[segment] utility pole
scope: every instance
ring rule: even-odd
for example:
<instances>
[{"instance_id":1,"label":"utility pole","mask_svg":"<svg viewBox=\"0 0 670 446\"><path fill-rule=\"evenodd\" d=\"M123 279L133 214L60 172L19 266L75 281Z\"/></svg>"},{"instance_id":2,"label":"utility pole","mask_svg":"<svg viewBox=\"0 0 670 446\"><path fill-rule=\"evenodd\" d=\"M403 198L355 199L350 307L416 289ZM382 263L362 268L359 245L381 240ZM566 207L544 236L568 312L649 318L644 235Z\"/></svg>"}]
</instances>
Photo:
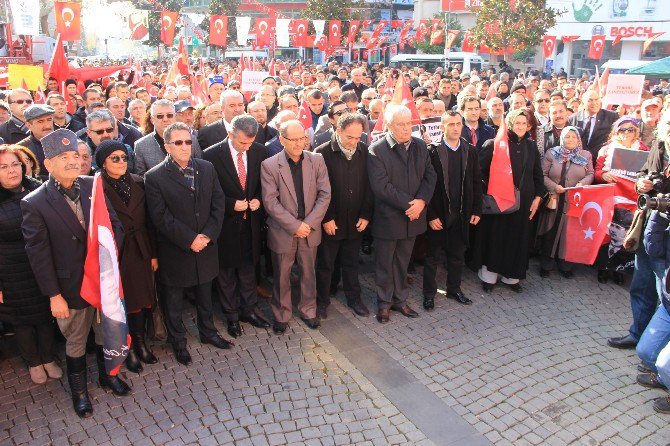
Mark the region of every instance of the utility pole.
<instances>
[{"instance_id":1,"label":"utility pole","mask_svg":"<svg viewBox=\"0 0 670 446\"><path fill-rule=\"evenodd\" d=\"M448 7L448 11L445 11L445 34L444 38L445 42L444 55L445 56L444 63L444 72L446 73L448 69L448 57L450 53L450 48L448 45L448 36L450 17L451 19L452 0L449 0Z\"/></svg>"}]
</instances>

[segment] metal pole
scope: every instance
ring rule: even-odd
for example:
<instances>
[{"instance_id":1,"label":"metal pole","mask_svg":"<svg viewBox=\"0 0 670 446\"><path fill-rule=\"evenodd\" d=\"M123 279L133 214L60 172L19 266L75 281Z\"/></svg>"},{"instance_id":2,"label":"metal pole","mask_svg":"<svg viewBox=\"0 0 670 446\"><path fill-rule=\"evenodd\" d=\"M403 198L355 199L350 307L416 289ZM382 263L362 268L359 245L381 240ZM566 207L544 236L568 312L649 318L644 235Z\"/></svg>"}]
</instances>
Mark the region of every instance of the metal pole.
<instances>
[{"instance_id":1,"label":"metal pole","mask_svg":"<svg viewBox=\"0 0 670 446\"><path fill-rule=\"evenodd\" d=\"M445 57L444 64L444 72L446 73L448 69L448 57L450 52L450 48L448 46L448 36L450 17L451 19L452 0L449 0L448 9L445 13L445 46L444 53Z\"/></svg>"}]
</instances>

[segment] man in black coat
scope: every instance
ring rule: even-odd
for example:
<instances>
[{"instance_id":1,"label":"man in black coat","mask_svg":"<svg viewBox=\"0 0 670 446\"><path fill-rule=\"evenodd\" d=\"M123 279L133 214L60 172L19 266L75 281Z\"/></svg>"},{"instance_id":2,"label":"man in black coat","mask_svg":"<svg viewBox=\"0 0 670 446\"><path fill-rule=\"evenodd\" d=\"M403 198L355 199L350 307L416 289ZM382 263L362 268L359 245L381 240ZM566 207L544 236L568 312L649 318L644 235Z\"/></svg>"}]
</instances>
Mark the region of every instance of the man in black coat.
<instances>
[{"instance_id":1,"label":"man in black coat","mask_svg":"<svg viewBox=\"0 0 670 446\"><path fill-rule=\"evenodd\" d=\"M348 306L359 316L369 316L369 310L361 300L361 290L358 274L362 236L372 217L373 199L367 172L368 147L361 142L366 117L359 113L348 113L341 116L336 123L337 129L331 140L315 149L315 153L321 154L324 158L331 186L331 200L323 220L324 235L317 253L316 273L317 291L317 315L322 319L327 318L327 309L330 302L330 287L336 259L339 255L342 273L344 290Z\"/></svg>"},{"instance_id":2,"label":"man in black coat","mask_svg":"<svg viewBox=\"0 0 670 446\"><path fill-rule=\"evenodd\" d=\"M480 219L482 207L482 185L479 161L475 147L467 142L461 135L463 125L459 114L453 111L447 111L442 117L442 128L444 137L440 145L430 147L431 161L437 175L435 191L428 206L427 217L429 227L426 238L427 252L424 266L423 287L424 300L423 305L426 310L432 310L437 289L436 276L439 250L444 249L447 259L447 296L462 304L472 304L471 300L464 295L460 287L464 262L464 255L467 248L470 225L476 225Z\"/></svg>"},{"instance_id":3,"label":"man in black coat","mask_svg":"<svg viewBox=\"0 0 670 446\"><path fill-rule=\"evenodd\" d=\"M236 116L244 114L244 97L239 91L233 90L225 90L221 96L221 102L223 115L222 119L206 126L202 128L198 131L198 142L201 149L204 150L215 144L222 142L228 135L232 119Z\"/></svg>"},{"instance_id":4,"label":"man in black coat","mask_svg":"<svg viewBox=\"0 0 670 446\"><path fill-rule=\"evenodd\" d=\"M37 158L40 168L40 175L45 181L49 174L44 165L45 157L41 143L41 139L48 134L54 131L54 120L53 122L54 109L49 106L40 104L35 104L27 108L24 114L26 127L30 130L29 136L18 142L17 144L29 148Z\"/></svg>"},{"instance_id":5,"label":"man in black coat","mask_svg":"<svg viewBox=\"0 0 670 446\"><path fill-rule=\"evenodd\" d=\"M92 177L79 177L80 163L76 135L68 129L59 129L42 138L45 157L45 165L50 174L50 180L24 198L22 202L23 222L22 227L30 263L41 291L45 296L49 296L52 313L66 339L66 356L68 377L75 411L80 417L92 416L92 408L87 391L86 360L86 341L92 327L95 334L100 386L110 388L116 395L127 395L131 388L116 376L107 375L102 348L102 336L100 324L95 317L96 309L83 299L80 292L84 273L84 266L87 250L87 238L93 181ZM121 246L122 234L121 225L109 201L107 206L115 233L117 246Z\"/></svg>"},{"instance_id":6,"label":"man in black coat","mask_svg":"<svg viewBox=\"0 0 670 446\"><path fill-rule=\"evenodd\" d=\"M241 335L240 321L249 323L259 328L266 328L270 326L258 307L258 299L255 266L259 262L261 243L261 227L262 223L260 170L261 163L264 159L265 148L254 142L259 126L256 120L248 115L234 117L231 123L231 131L223 142L212 146L204 152L203 158L213 164L225 197L225 215L221 232L218 242L219 260L219 270L216 283L224 314L228 324L228 333L235 338Z\"/></svg>"},{"instance_id":7,"label":"man in black coat","mask_svg":"<svg viewBox=\"0 0 670 446\"><path fill-rule=\"evenodd\" d=\"M192 288L196 297L197 323L201 342L213 345L218 348L227 349L233 345L218 334L213 322L211 289L212 281L218 274L218 257L217 240L220 234L225 210L225 198L213 167L211 163L191 157L192 136L191 129L184 123L173 123L165 131L165 147L169 156L145 174L146 198L150 216L156 228L159 268L159 277L168 333L177 361L185 365L191 364L191 357L186 347L186 331L182 319L182 303L185 289Z\"/></svg>"},{"instance_id":8,"label":"man in black coat","mask_svg":"<svg viewBox=\"0 0 670 446\"><path fill-rule=\"evenodd\" d=\"M0 125L0 138L7 144L15 144L24 139L30 133L25 124L24 112L29 106L33 104L33 99L31 95L27 90L21 89L14 89L7 96L10 110L12 117L6 122Z\"/></svg>"},{"instance_id":9,"label":"man in black coat","mask_svg":"<svg viewBox=\"0 0 670 446\"><path fill-rule=\"evenodd\" d=\"M411 136L412 128L411 112L405 105L388 105L384 115L389 132L370 146L368 162L369 181L375 197L373 223L373 234L376 246L375 277L377 288L378 307L377 320L381 323L389 322L389 310L398 311L408 317L418 317L417 313L408 306L406 302L409 292L407 281L407 269L416 236L426 231L426 207L434 192L436 177L425 142L418 138Z\"/></svg>"},{"instance_id":10,"label":"man in black coat","mask_svg":"<svg viewBox=\"0 0 670 446\"><path fill-rule=\"evenodd\" d=\"M599 93L595 90L587 90L582 97L583 104L585 109L576 113L569 118L569 124L578 128L581 132L583 147L592 154L594 166L598 155L598 151L607 144L614 123L619 117L617 113L608 110L602 109L602 101Z\"/></svg>"},{"instance_id":11,"label":"man in black coat","mask_svg":"<svg viewBox=\"0 0 670 446\"><path fill-rule=\"evenodd\" d=\"M274 128L268 125L268 111L264 103L260 101L252 101L247 106L247 110L250 115L253 116L259 125L258 131L256 134L255 142L263 146L269 141L278 137L278 131Z\"/></svg>"},{"instance_id":12,"label":"man in black coat","mask_svg":"<svg viewBox=\"0 0 670 446\"><path fill-rule=\"evenodd\" d=\"M476 148L478 153L486 140L495 138L495 132L493 128L485 123L480 117L481 103L479 99L475 96L467 96L461 101L460 108L460 114L463 118L462 132L461 137Z\"/></svg>"}]
</instances>

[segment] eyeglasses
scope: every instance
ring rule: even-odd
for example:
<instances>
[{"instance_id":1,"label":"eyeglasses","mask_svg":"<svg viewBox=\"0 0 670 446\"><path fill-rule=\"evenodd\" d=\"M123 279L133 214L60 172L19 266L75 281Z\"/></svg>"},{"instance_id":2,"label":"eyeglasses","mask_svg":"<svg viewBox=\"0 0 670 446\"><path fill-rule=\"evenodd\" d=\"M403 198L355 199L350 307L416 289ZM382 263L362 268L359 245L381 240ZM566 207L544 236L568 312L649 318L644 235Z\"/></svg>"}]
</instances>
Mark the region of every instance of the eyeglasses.
<instances>
[{"instance_id":1,"label":"eyeglasses","mask_svg":"<svg viewBox=\"0 0 670 446\"><path fill-rule=\"evenodd\" d=\"M618 129L618 133L634 133L636 130L636 128L634 127L624 127Z\"/></svg>"},{"instance_id":2,"label":"eyeglasses","mask_svg":"<svg viewBox=\"0 0 670 446\"><path fill-rule=\"evenodd\" d=\"M294 138L288 138L284 137L282 138L288 141L295 142L303 142L307 140L307 136L302 136L304 137Z\"/></svg>"},{"instance_id":3,"label":"eyeglasses","mask_svg":"<svg viewBox=\"0 0 670 446\"><path fill-rule=\"evenodd\" d=\"M5 172L11 169L15 169L20 170L22 165L22 163L20 162L15 162L13 163L0 165L0 171Z\"/></svg>"},{"instance_id":4,"label":"eyeglasses","mask_svg":"<svg viewBox=\"0 0 670 446\"><path fill-rule=\"evenodd\" d=\"M114 163L127 162L128 160L128 156L126 155L111 155L110 157L109 155L109 160Z\"/></svg>"},{"instance_id":5,"label":"eyeglasses","mask_svg":"<svg viewBox=\"0 0 670 446\"><path fill-rule=\"evenodd\" d=\"M169 113L165 114L157 114L155 117L156 119L161 120L165 118L170 119L174 118L175 114L173 113Z\"/></svg>"},{"instance_id":6,"label":"eyeglasses","mask_svg":"<svg viewBox=\"0 0 670 446\"><path fill-rule=\"evenodd\" d=\"M549 103L551 100L548 98L544 98L546 99L537 99L536 102L539 103Z\"/></svg>"},{"instance_id":7,"label":"eyeglasses","mask_svg":"<svg viewBox=\"0 0 670 446\"><path fill-rule=\"evenodd\" d=\"M31 99L24 99L26 100L21 99L19 100L18 100L10 102L11 103L15 103L21 105L25 103L26 104L32 104L33 102L33 100Z\"/></svg>"},{"instance_id":8,"label":"eyeglasses","mask_svg":"<svg viewBox=\"0 0 670 446\"><path fill-rule=\"evenodd\" d=\"M341 110L339 111L332 112L334 113L332 114L338 116L344 114L346 110Z\"/></svg>"},{"instance_id":9,"label":"eyeglasses","mask_svg":"<svg viewBox=\"0 0 670 446\"><path fill-rule=\"evenodd\" d=\"M179 147L185 144L186 145L191 146L193 141L191 140L176 140L168 143Z\"/></svg>"},{"instance_id":10,"label":"eyeglasses","mask_svg":"<svg viewBox=\"0 0 670 446\"><path fill-rule=\"evenodd\" d=\"M109 134L113 134L113 133L115 129L113 128L105 128L107 129L92 130L90 131L100 136L106 133Z\"/></svg>"},{"instance_id":11,"label":"eyeglasses","mask_svg":"<svg viewBox=\"0 0 670 446\"><path fill-rule=\"evenodd\" d=\"M361 99L366 100L372 100L377 98L377 96L373 96L375 97L364 97Z\"/></svg>"}]
</instances>

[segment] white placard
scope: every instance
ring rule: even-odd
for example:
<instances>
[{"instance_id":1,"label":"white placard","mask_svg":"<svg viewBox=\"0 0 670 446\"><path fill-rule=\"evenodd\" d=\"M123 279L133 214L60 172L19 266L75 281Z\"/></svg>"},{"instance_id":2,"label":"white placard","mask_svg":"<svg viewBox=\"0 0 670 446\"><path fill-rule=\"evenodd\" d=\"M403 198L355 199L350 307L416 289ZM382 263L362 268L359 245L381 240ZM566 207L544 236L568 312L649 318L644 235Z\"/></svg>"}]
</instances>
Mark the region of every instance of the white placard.
<instances>
[{"instance_id":1,"label":"white placard","mask_svg":"<svg viewBox=\"0 0 670 446\"><path fill-rule=\"evenodd\" d=\"M607 83L606 94L604 100L607 104L628 105L639 105L641 102L641 95L645 78L645 75L611 74L610 73Z\"/></svg>"},{"instance_id":2,"label":"white placard","mask_svg":"<svg viewBox=\"0 0 670 446\"><path fill-rule=\"evenodd\" d=\"M263 79L269 76L269 72L259 71L253 71L245 70L242 73L241 91L255 92L259 91L262 85Z\"/></svg>"},{"instance_id":3,"label":"white placard","mask_svg":"<svg viewBox=\"0 0 670 446\"><path fill-rule=\"evenodd\" d=\"M13 33L16 34L37 36L40 34L39 29L39 13L40 9L39 0L10 0L10 4L13 18Z\"/></svg>"}]
</instances>

